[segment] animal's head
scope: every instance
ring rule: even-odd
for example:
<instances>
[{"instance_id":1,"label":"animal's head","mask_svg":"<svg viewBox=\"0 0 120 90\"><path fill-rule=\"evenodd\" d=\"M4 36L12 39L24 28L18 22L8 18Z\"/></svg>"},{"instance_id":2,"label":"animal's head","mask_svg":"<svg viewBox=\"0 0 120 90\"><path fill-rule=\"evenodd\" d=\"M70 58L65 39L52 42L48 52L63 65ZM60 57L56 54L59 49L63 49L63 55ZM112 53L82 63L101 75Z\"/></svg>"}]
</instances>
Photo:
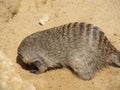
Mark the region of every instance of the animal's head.
<instances>
[{"instance_id":1,"label":"animal's head","mask_svg":"<svg viewBox=\"0 0 120 90\"><path fill-rule=\"evenodd\" d=\"M35 73L37 74L45 71L46 67L45 68L45 63L43 61L45 60L41 57L40 50L37 49L36 46L34 46L29 42L26 41L26 42L23 41L20 45L18 49L17 64L18 62L21 66L23 68L27 70L30 70L30 72Z\"/></svg>"},{"instance_id":2,"label":"animal's head","mask_svg":"<svg viewBox=\"0 0 120 90\"><path fill-rule=\"evenodd\" d=\"M44 64L45 63L40 60L29 60L29 58L26 58L22 56L19 54L18 53L17 59L17 63L20 64L22 68L28 70L32 73L38 74L41 73L45 72L47 69L46 65ZM33 62L28 62L31 61Z\"/></svg>"}]
</instances>

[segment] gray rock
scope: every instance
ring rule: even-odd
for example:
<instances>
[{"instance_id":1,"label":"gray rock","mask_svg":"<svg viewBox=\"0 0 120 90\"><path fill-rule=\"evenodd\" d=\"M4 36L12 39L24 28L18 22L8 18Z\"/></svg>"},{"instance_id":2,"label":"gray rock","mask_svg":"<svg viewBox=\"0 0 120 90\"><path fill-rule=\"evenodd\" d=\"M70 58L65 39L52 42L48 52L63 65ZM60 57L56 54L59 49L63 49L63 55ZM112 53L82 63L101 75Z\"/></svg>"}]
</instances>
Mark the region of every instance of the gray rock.
<instances>
[{"instance_id":1,"label":"gray rock","mask_svg":"<svg viewBox=\"0 0 120 90\"><path fill-rule=\"evenodd\" d=\"M32 90L36 90L34 86L30 83L29 82L22 79L18 73L15 64L14 66L14 62L13 64L10 59L6 57L6 55L2 52L0 50L0 90L28 90L26 89Z\"/></svg>"}]
</instances>

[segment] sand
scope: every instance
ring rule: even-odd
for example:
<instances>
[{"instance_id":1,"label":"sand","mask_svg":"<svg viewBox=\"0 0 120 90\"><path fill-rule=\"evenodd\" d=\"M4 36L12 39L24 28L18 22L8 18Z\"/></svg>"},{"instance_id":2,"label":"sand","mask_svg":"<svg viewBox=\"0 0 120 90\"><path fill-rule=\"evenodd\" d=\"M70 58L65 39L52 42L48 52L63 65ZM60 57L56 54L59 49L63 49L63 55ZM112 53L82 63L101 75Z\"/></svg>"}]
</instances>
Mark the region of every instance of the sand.
<instances>
[{"instance_id":1,"label":"sand","mask_svg":"<svg viewBox=\"0 0 120 90\"><path fill-rule=\"evenodd\" d=\"M108 38L117 49L120 50L120 1L118 0L16 0L20 3L18 4L14 3L15 7L15 11L14 9L9 9L9 7L3 5L5 5L4 3L0 4L0 10L1 10L3 14L5 11L5 14L0 15L0 50L1 50L11 59L13 63L17 65L18 72L23 79L28 81L34 85L37 90L120 90L120 68L110 67L108 67L104 69L97 73L93 79L89 81L84 81L75 76L72 72L65 68L49 71L45 73L37 75L29 73L30 72L23 69L16 63L17 49L20 43L24 38L32 33L39 31L45 30L45 29L71 22L84 22L91 23L94 25L99 26L104 33L105 33ZM39 20L42 15L44 16L46 13L49 17L49 20L44 24L46 25L41 25L39 24Z\"/></svg>"}]
</instances>

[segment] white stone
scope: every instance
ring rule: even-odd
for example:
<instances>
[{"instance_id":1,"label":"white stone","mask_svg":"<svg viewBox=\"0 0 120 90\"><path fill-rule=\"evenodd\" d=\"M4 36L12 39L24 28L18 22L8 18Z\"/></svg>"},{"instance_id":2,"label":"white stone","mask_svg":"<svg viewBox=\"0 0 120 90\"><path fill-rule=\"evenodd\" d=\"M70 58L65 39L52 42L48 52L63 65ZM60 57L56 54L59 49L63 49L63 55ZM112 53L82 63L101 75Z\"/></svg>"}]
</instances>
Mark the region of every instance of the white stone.
<instances>
[{"instance_id":1,"label":"white stone","mask_svg":"<svg viewBox=\"0 0 120 90\"><path fill-rule=\"evenodd\" d=\"M44 25L45 25L45 23L49 20L49 16L47 14L43 14L39 20L39 24Z\"/></svg>"}]
</instances>

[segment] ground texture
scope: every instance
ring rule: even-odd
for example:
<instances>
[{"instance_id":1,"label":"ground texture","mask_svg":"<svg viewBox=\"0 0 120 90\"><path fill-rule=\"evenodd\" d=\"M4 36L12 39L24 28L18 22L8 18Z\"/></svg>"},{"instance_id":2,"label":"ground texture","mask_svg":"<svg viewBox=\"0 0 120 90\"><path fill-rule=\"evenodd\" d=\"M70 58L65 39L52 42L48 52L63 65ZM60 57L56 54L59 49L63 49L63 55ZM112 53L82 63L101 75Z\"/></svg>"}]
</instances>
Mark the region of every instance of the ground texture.
<instances>
[{"instance_id":1,"label":"ground texture","mask_svg":"<svg viewBox=\"0 0 120 90\"><path fill-rule=\"evenodd\" d=\"M120 50L120 1L118 0L0 0L0 90L28 90L26 89L33 90L120 90L120 68L110 67L108 67L102 70L95 75L94 79L93 79L89 81L84 81L78 78L66 68L50 71L42 74L36 75L32 74L27 71L22 69L20 65L16 64L17 49L21 41L28 35L34 32L46 29L52 27L61 25L66 23L78 21L79 22L84 22L91 23L95 25L99 26L106 35L108 38L117 49ZM49 17L49 20L43 26L39 25L39 21L40 17L46 15L46 13Z\"/></svg>"}]
</instances>

